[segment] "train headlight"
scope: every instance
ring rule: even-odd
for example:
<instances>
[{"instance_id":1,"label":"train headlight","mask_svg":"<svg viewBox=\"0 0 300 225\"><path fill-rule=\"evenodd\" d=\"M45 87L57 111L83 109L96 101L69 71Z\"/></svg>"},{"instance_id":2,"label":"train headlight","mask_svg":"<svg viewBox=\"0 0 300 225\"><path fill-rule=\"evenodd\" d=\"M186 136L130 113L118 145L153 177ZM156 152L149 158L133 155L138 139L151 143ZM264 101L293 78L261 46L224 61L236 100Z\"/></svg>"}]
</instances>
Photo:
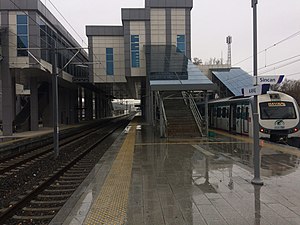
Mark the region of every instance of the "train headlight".
<instances>
[{"instance_id":1,"label":"train headlight","mask_svg":"<svg viewBox=\"0 0 300 225\"><path fill-rule=\"evenodd\" d=\"M261 127L260 132L264 133L264 129L262 128Z\"/></svg>"},{"instance_id":2,"label":"train headlight","mask_svg":"<svg viewBox=\"0 0 300 225\"><path fill-rule=\"evenodd\" d=\"M294 132L298 132L299 129L298 128L294 128Z\"/></svg>"}]
</instances>

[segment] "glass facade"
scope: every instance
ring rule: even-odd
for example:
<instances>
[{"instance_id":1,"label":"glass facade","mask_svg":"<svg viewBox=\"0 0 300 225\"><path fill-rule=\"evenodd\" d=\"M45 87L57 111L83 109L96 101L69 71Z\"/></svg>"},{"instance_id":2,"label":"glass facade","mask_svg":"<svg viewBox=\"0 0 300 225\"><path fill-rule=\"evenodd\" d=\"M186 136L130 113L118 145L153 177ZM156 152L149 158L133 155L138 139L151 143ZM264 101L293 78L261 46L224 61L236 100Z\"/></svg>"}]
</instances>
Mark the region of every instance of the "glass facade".
<instances>
[{"instance_id":1,"label":"glass facade","mask_svg":"<svg viewBox=\"0 0 300 225\"><path fill-rule=\"evenodd\" d=\"M28 48L28 41L29 43L28 36L28 16L26 15L17 15L17 48L18 48L17 52L17 56L28 56L28 54L27 50L23 50L20 48Z\"/></svg>"},{"instance_id":2,"label":"glass facade","mask_svg":"<svg viewBox=\"0 0 300 225\"><path fill-rule=\"evenodd\" d=\"M41 59L51 64L52 62L51 51L52 44L55 40L57 49L59 49L57 52L57 65L61 70L74 55L78 51L75 49L66 49L74 47L70 43L60 35L55 32L54 29L41 19L40 20L40 37L41 55ZM88 77L88 72L89 72L87 67L75 66L76 62L79 64L88 61L82 54L78 54L73 61L63 70L66 72L76 77Z\"/></svg>"},{"instance_id":3,"label":"glass facade","mask_svg":"<svg viewBox=\"0 0 300 225\"><path fill-rule=\"evenodd\" d=\"M114 63L113 48L106 48L106 74L109 75L114 75Z\"/></svg>"},{"instance_id":4,"label":"glass facade","mask_svg":"<svg viewBox=\"0 0 300 225\"><path fill-rule=\"evenodd\" d=\"M139 68L140 66L140 61L139 44L139 35L131 35L131 67L135 68Z\"/></svg>"},{"instance_id":5,"label":"glass facade","mask_svg":"<svg viewBox=\"0 0 300 225\"><path fill-rule=\"evenodd\" d=\"M186 49L185 46L185 35L177 35L177 51L180 52L181 52L185 54Z\"/></svg>"}]
</instances>

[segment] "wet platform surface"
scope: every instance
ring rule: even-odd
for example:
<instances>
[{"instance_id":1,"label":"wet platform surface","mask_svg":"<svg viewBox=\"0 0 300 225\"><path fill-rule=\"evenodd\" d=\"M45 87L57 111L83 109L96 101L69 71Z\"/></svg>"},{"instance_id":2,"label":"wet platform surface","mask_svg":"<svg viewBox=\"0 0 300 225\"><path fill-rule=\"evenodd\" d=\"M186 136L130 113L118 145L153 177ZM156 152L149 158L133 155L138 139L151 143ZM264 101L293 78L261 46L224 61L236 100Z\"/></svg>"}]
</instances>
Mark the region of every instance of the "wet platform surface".
<instances>
[{"instance_id":1,"label":"wet platform surface","mask_svg":"<svg viewBox=\"0 0 300 225\"><path fill-rule=\"evenodd\" d=\"M101 218L102 223L90 222L91 213L97 206L97 200L102 188L110 177L109 173L124 141L128 135L124 133L104 156L94 170L52 222L51 224L99 224L160 225L193 224L202 225L249 225L300 224L300 173L299 166L300 149L261 141L262 178L265 186L257 186L250 184L253 177L252 150L251 140L245 137L229 135L215 131L213 137L189 140L185 139L162 139L152 126L136 124L130 128L136 130L135 136L134 153L131 167L125 167L131 171L130 185L127 189L120 184L114 194L121 197L115 201L110 201L109 207L114 207L114 213L119 212L119 218L117 222L108 211ZM92 216L97 217L102 213L96 213ZM112 199L113 193L106 197ZM124 196L124 191L129 193Z\"/></svg>"}]
</instances>

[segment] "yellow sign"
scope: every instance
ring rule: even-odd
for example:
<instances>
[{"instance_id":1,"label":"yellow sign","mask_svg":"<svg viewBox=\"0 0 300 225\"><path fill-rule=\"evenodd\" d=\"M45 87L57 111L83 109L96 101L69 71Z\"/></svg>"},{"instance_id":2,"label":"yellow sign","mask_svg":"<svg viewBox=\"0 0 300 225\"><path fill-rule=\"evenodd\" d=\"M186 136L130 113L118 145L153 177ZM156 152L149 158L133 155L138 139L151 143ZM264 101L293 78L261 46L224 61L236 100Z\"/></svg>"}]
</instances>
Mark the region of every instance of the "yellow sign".
<instances>
[{"instance_id":1,"label":"yellow sign","mask_svg":"<svg viewBox=\"0 0 300 225\"><path fill-rule=\"evenodd\" d=\"M283 102L269 102L268 105L270 107L284 107L287 105Z\"/></svg>"}]
</instances>

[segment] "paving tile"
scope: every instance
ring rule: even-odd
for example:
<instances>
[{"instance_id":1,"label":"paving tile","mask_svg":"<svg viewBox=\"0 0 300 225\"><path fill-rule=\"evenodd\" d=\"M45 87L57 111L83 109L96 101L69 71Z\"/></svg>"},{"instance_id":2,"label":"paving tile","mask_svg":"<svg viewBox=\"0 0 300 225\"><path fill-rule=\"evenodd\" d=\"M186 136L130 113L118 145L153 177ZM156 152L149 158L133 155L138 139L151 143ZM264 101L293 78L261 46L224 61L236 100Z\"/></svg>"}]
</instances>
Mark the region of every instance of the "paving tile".
<instances>
[{"instance_id":1,"label":"paving tile","mask_svg":"<svg viewBox=\"0 0 300 225\"><path fill-rule=\"evenodd\" d=\"M206 221L210 221L215 220L223 221L223 218L217 210L213 205L197 205L198 208L201 214L204 218Z\"/></svg>"},{"instance_id":2,"label":"paving tile","mask_svg":"<svg viewBox=\"0 0 300 225\"><path fill-rule=\"evenodd\" d=\"M297 218L298 216L298 215L294 213L294 212L283 205L279 204L267 204L267 206L271 208L273 210L279 215L282 217Z\"/></svg>"}]
</instances>

